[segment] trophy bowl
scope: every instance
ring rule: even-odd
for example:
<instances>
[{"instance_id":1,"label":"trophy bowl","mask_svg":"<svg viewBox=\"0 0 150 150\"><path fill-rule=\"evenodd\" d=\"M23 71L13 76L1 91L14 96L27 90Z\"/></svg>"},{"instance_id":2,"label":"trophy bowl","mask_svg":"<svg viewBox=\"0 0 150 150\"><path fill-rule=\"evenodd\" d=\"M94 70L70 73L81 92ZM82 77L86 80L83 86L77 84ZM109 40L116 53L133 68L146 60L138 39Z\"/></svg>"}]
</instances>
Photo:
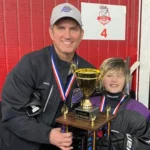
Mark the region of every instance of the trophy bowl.
<instances>
[{"instance_id":1,"label":"trophy bowl","mask_svg":"<svg viewBox=\"0 0 150 150\"><path fill-rule=\"evenodd\" d=\"M80 107L75 109L76 113L76 117L80 118L85 119L91 120L91 116L96 113L99 109L98 107L93 107L91 102L90 99L91 94L95 91L97 82L98 80L99 74L100 76L100 71L96 69L90 68L83 68L75 70L75 72L77 83L83 94L84 95L83 98L82 102Z\"/></svg>"}]
</instances>

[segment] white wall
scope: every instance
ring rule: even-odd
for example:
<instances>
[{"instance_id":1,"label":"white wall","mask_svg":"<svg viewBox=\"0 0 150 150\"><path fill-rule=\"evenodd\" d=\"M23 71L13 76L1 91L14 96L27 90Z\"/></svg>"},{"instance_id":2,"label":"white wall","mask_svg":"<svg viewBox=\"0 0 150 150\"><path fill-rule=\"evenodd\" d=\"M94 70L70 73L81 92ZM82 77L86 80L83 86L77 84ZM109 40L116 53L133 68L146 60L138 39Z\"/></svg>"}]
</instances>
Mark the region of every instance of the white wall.
<instances>
[{"instance_id":1,"label":"white wall","mask_svg":"<svg viewBox=\"0 0 150 150\"><path fill-rule=\"evenodd\" d=\"M139 42L140 44L139 52L140 54L140 61L139 78L139 88L138 97L139 101L143 103L146 106L148 106L149 96L149 86L150 68L150 0L141 0L142 4L142 8L141 25L141 38Z\"/></svg>"}]
</instances>

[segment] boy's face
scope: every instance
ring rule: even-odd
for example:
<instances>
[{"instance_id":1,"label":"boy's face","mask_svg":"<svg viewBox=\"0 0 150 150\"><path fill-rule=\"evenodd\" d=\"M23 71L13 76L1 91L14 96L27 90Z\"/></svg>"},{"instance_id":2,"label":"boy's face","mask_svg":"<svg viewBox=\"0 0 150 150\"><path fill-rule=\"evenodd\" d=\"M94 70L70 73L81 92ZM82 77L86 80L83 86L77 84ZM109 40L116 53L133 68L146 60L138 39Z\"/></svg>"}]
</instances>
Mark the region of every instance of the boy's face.
<instances>
[{"instance_id":1,"label":"boy's face","mask_svg":"<svg viewBox=\"0 0 150 150\"><path fill-rule=\"evenodd\" d=\"M125 84L125 76L122 70L117 70L119 71L113 70L109 70L111 71L107 71L104 76L103 79L103 85L106 91L110 92L111 93L115 93L122 92Z\"/></svg>"}]
</instances>

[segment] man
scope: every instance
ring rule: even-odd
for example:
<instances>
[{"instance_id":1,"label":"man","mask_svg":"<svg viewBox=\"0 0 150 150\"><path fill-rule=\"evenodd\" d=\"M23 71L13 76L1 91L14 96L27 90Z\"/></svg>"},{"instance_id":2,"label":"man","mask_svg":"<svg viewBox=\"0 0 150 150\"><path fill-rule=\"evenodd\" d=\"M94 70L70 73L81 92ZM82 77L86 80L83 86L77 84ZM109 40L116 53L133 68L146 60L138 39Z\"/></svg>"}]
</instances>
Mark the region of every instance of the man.
<instances>
[{"instance_id":1,"label":"man","mask_svg":"<svg viewBox=\"0 0 150 150\"><path fill-rule=\"evenodd\" d=\"M57 149L68 150L73 149L72 144L72 132L62 133L61 130L60 125L56 124L55 119L62 115L61 110L65 108L67 110L71 111L71 99L73 92L73 90L77 88L77 85L75 80L75 76L72 74L71 69L72 64L79 68L93 68L93 66L85 60L76 54L76 49L80 43L82 39L84 33L82 28L81 15L78 9L72 5L68 3L65 3L58 5L53 9L50 20L50 25L49 30L50 36L53 42L53 45L44 48L38 51L33 52L24 56L18 64L14 68L10 73L7 78L2 91L2 119L0 129L0 150L38 150ZM79 90L77 98L81 94Z\"/></svg>"}]
</instances>

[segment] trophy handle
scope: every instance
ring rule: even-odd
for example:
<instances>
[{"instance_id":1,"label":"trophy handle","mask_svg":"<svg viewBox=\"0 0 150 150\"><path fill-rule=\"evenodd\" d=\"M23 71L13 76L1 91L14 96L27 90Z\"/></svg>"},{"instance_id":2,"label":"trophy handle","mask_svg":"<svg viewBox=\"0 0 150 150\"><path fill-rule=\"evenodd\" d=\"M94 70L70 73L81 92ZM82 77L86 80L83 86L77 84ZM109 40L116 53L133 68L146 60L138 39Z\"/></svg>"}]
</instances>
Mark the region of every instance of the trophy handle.
<instances>
[{"instance_id":1,"label":"trophy handle","mask_svg":"<svg viewBox=\"0 0 150 150\"><path fill-rule=\"evenodd\" d=\"M81 108L82 107L84 102L84 99L82 99L80 103Z\"/></svg>"}]
</instances>

